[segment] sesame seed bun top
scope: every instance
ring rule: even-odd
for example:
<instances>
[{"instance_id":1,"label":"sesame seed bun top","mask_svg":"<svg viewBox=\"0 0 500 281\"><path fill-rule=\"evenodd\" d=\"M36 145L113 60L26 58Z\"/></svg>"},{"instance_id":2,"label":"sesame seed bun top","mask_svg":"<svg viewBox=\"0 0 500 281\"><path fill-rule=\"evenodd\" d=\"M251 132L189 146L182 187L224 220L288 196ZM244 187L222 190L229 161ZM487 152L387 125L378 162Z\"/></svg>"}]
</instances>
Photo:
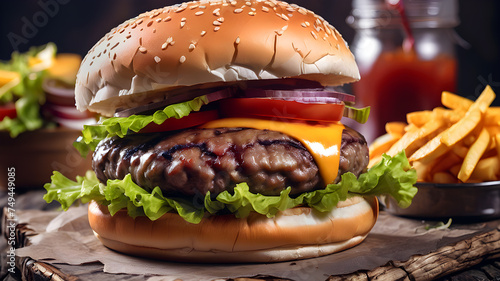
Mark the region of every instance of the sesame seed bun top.
<instances>
[{"instance_id":1,"label":"sesame seed bun top","mask_svg":"<svg viewBox=\"0 0 500 281\"><path fill-rule=\"evenodd\" d=\"M203 0L184 3L147 12L127 21L110 31L88 53L81 64L76 83L76 107L81 110L89 109L107 116L113 115L117 109L129 108L163 99L168 90L180 87L197 85L202 86L234 81L285 78L302 78L317 81L324 85L339 85L359 80L359 72L353 56L346 43L336 29L314 13L299 6L279 1L252 0L248 1Z\"/></svg>"}]
</instances>

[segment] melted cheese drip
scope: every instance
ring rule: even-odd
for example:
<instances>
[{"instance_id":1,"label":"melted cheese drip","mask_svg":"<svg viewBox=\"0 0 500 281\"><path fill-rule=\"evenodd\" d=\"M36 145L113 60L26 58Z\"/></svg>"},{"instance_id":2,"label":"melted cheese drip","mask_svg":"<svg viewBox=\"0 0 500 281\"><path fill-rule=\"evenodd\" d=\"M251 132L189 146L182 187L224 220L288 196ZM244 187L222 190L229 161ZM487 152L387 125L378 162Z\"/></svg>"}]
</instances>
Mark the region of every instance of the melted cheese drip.
<instances>
[{"instance_id":1,"label":"melted cheese drip","mask_svg":"<svg viewBox=\"0 0 500 281\"><path fill-rule=\"evenodd\" d=\"M342 133L344 126L339 123L332 123L324 125L310 125L305 123L293 122L283 122L272 120L244 118L228 118L211 121L201 126L204 128L238 127L254 128L254 129L279 131L292 137L300 141L309 151L312 155L319 169L321 176L326 184L333 182L337 176L338 172L340 157L339 155L341 143Z\"/></svg>"}]
</instances>

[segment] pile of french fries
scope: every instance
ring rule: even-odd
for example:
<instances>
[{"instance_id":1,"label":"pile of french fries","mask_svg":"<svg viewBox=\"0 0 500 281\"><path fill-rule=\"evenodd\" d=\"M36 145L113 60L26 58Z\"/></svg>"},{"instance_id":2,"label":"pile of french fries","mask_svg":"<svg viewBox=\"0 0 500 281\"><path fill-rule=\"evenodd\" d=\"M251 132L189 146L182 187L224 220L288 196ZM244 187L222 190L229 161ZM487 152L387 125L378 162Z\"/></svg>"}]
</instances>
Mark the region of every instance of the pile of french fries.
<instances>
[{"instance_id":1,"label":"pile of french fries","mask_svg":"<svg viewBox=\"0 0 500 281\"><path fill-rule=\"evenodd\" d=\"M379 162L383 153L393 156L404 150L412 166L416 169L418 176L418 181L440 183L463 183L493 181L500 179L500 107L490 107L496 96L489 85L487 86L475 102L449 92L443 92L441 99L443 107L439 107L429 110L412 112L407 114L407 123L401 122L391 122L386 124L386 134L376 139L370 146L370 167Z\"/></svg>"}]
</instances>

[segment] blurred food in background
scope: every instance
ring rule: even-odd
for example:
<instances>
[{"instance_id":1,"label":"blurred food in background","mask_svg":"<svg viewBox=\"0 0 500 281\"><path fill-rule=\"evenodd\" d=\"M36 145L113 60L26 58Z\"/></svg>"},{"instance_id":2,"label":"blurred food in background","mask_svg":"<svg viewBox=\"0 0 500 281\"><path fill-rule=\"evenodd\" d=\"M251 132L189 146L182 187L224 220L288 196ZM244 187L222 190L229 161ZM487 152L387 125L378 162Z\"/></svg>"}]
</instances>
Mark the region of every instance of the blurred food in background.
<instances>
[{"instance_id":1,"label":"blurred food in background","mask_svg":"<svg viewBox=\"0 0 500 281\"><path fill-rule=\"evenodd\" d=\"M20 189L37 187L41 188L43 183L49 180L53 170L57 170L68 176L76 175L90 168L90 159L81 159L78 152L73 148L72 144L78 137L83 125L95 123L95 117L89 113L76 110L74 95L74 88L77 72L81 62L81 57L76 54L57 54L56 46L50 43L43 46L33 47L26 53L13 52L10 61L0 61L0 153L2 157L0 161L0 169L4 170L13 167L16 173L16 186ZM7 173L0 173L0 189L6 189Z\"/></svg>"}]
</instances>

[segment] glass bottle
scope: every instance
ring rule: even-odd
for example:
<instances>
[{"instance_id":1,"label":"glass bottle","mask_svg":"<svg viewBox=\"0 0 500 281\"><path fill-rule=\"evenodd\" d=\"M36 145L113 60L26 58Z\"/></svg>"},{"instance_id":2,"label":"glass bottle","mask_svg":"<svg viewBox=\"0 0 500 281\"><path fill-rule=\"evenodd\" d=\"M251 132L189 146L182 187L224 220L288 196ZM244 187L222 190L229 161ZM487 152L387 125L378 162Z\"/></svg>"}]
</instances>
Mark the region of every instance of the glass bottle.
<instances>
[{"instance_id":1,"label":"glass bottle","mask_svg":"<svg viewBox=\"0 0 500 281\"><path fill-rule=\"evenodd\" d=\"M357 128L366 138L370 142L379 136L385 133L385 123L393 121L406 121L406 113L419 110L428 110L441 105L440 99L442 91L456 91L457 64L455 50L456 35L453 28L459 24L458 13L458 5L456 0L403 0L403 4L410 28L414 38L414 44L411 49L403 48L403 43L407 37L400 14L383 0L353 0L353 9L346 21L357 31L350 48L355 56L361 75L361 81L352 84L352 90L356 97L356 106L371 106L369 121Z\"/></svg>"}]
</instances>

